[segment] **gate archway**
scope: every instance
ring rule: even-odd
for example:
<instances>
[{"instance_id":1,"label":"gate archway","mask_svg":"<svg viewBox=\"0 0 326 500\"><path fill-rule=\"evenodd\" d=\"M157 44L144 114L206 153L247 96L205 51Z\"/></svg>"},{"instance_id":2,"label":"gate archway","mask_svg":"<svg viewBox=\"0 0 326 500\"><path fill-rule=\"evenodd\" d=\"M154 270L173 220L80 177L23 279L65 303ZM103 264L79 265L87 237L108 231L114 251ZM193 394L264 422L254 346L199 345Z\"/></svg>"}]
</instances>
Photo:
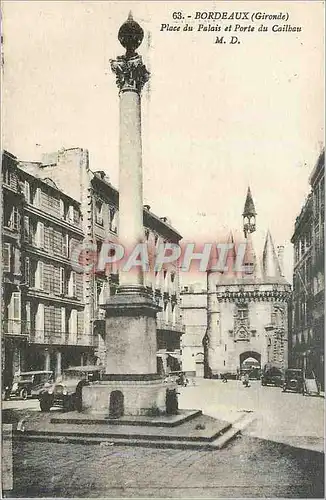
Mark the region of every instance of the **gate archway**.
<instances>
[{"instance_id":1,"label":"gate archway","mask_svg":"<svg viewBox=\"0 0 326 500\"><path fill-rule=\"evenodd\" d=\"M242 371L250 369L253 370L260 370L261 368L261 354L258 353L260 352L252 351L245 351L240 354L240 370Z\"/></svg>"}]
</instances>

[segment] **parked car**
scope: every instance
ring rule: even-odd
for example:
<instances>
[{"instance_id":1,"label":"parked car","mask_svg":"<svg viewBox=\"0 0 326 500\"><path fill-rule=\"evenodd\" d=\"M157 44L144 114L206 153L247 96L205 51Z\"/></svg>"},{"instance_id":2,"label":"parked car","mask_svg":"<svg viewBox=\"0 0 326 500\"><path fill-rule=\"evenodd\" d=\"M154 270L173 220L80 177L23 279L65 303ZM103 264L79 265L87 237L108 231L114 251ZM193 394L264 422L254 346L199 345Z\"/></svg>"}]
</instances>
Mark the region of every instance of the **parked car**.
<instances>
[{"instance_id":1,"label":"parked car","mask_svg":"<svg viewBox=\"0 0 326 500\"><path fill-rule=\"evenodd\" d=\"M21 372L15 374L11 386L7 386L5 389L5 399L8 399L12 397L18 397L25 400L29 396L38 397L40 393L43 389L45 384L53 382L53 371L31 371L29 372Z\"/></svg>"},{"instance_id":2,"label":"parked car","mask_svg":"<svg viewBox=\"0 0 326 500\"><path fill-rule=\"evenodd\" d=\"M65 370L62 377L52 384L47 387L45 387L39 396L40 407L41 411L45 412L49 411L53 407L60 407L67 411L82 411L82 388L91 382L100 380L104 370L103 366L92 366L79 366L69 368Z\"/></svg>"},{"instance_id":3,"label":"parked car","mask_svg":"<svg viewBox=\"0 0 326 500\"><path fill-rule=\"evenodd\" d=\"M264 367L263 372L261 376L261 385L264 386L270 385L280 387L282 387L284 379L283 375L282 370L277 367L270 364L266 364Z\"/></svg>"},{"instance_id":4,"label":"parked car","mask_svg":"<svg viewBox=\"0 0 326 500\"><path fill-rule=\"evenodd\" d=\"M258 368L243 368L242 370L241 368L239 375L239 376L241 380L244 375L248 375L249 379L252 380L259 380L260 378L260 369Z\"/></svg>"},{"instance_id":5,"label":"parked car","mask_svg":"<svg viewBox=\"0 0 326 500\"><path fill-rule=\"evenodd\" d=\"M294 392L298 392L303 394L305 393L304 380L304 373L302 369L287 369L285 371L283 387L283 392L289 391Z\"/></svg>"},{"instance_id":6,"label":"parked car","mask_svg":"<svg viewBox=\"0 0 326 500\"><path fill-rule=\"evenodd\" d=\"M320 396L320 391L321 389L320 384L317 379L315 374L314 371L310 370L311 371L305 371L304 374L304 395L315 396Z\"/></svg>"}]
</instances>

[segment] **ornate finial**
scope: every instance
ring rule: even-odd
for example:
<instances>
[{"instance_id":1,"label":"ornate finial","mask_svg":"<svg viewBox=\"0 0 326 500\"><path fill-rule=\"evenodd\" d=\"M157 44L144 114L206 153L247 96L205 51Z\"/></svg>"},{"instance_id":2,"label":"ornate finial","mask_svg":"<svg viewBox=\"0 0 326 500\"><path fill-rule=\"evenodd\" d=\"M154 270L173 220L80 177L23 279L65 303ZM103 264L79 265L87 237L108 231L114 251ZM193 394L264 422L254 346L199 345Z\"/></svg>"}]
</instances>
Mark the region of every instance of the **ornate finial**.
<instances>
[{"instance_id":1,"label":"ornate finial","mask_svg":"<svg viewBox=\"0 0 326 500\"><path fill-rule=\"evenodd\" d=\"M131 90L135 90L140 93L144 85L149 79L149 73L142 61L142 58L134 51L141 45L144 35L144 31L138 23L134 21L131 11L130 10L127 21L120 27L118 34L118 39L122 45L126 50L126 54L122 56L118 56L116 60L110 60L111 68L116 75L116 80L120 91Z\"/></svg>"},{"instance_id":2,"label":"ornate finial","mask_svg":"<svg viewBox=\"0 0 326 500\"><path fill-rule=\"evenodd\" d=\"M118 39L123 47L126 49L126 56L131 57L135 54L135 50L139 47L142 42L144 36L144 32L140 25L134 20L130 10L127 21L123 23L119 30L118 35Z\"/></svg>"}]
</instances>

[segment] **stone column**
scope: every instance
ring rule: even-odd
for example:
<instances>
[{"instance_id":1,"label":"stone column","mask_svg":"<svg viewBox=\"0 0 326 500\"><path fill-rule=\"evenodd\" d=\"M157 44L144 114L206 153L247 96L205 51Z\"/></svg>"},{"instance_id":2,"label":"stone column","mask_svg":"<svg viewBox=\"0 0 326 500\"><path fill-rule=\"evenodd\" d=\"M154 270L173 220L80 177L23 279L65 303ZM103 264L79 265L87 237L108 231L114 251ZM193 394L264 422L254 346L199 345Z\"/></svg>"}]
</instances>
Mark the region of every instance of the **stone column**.
<instances>
[{"instance_id":1,"label":"stone column","mask_svg":"<svg viewBox=\"0 0 326 500\"><path fill-rule=\"evenodd\" d=\"M149 74L140 56L134 51L141 44L144 34L142 29L129 14L128 20L121 26L117 37L126 50L126 54L110 61L112 70L116 76L116 82L119 90L120 108L119 215L119 243L123 245L128 255L140 243L144 241L143 216L142 150L141 143L141 90L149 78ZM156 374L157 369L156 356L156 313L158 308L145 289L142 269L138 266L128 271L120 271L120 284L116 294L108 299L106 305L106 373L111 374Z\"/></svg>"},{"instance_id":2,"label":"stone column","mask_svg":"<svg viewBox=\"0 0 326 500\"><path fill-rule=\"evenodd\" d=\"M120 272L120 284L116 294L109 297L105 305L106 313L105 342L106 346L105 363L105 373L100 381L83 387L83 406L86 411L115 415L115 406L119 395L119 413L127 415L146 415L155 408L165 412L166 406L166 388L161 375L157 373L156 354L157 350L156 331L156 316L158 308L144 286L144 276L139 267L136 271ZM143 242L143 204L142 181L141 120L141 89L149 78L149 74L140 57L135 51L142 42L144 34L142 29L129 14L128 20L121 26L118 35L119 41L126 50L126 54L110 61L111 67L116 76L120 101L120 167L119 190L119 242L123 244L127 253L133 250L138 243Z\"/></svg>"},{"instance_id":3,"label":"stone column","mask_svg":"<svg viewBox=\"0 0 326 500\"><path fill-rule=\"evenodd\" d=\"M119 243L123 245L127 254L128 254L140 243L144 241L142 190L143 185L142 176L141 124L140 107L140 95L137 88L124 85L120 91L120 152L119 185L119 195L120 199L119 208ZM129 272L120 272L120 287L138 285L144 285L144 280L142 271L140 265Z\"/></svg>"},{"instance_id":4,"label":"stone column","mask_svg":"<svg viewBox=\"0 0 326 500\"><path fill-rule=\"evenodd\" d=\"M119 243L123 245L127 256L135 249L138 244L144 242L143 217L143 190L142 165L141 116L141 90L149 78L149 74L141 58L135 51L143 39L143 29L129 16L127 22L121 26L118 37L120 42L126 49L126 54L110 61L112 70L116 75L116 82L119 89L120 109L119 173ZM121 271L119 277L120 282L119 293L138 291L144 287L144 279L141 267L137 266L128 272Z\"/></svg>"},{"instance_id":5,"label":"stone column","mask_svg":"<svg viewBox=\"0 0 326 500\"><path fill-rule=\"evenodd\" d=\"M62 353L59 351L57 351L56 354L56 375L57 377L61 375L62 371L61 360L62 362Z\"/></svg>"},{"instance_id":6,"label":"stone column","mask_svg":"<svg viewBox=\"0 0 326 500\"><path fill-rule=\"evenodd\" d=\"M44 370L49 371L51 370L51 360L50 353L48 349L45 349L44 354L45 358L44 365Z\"/></svg>"}]
</instances>

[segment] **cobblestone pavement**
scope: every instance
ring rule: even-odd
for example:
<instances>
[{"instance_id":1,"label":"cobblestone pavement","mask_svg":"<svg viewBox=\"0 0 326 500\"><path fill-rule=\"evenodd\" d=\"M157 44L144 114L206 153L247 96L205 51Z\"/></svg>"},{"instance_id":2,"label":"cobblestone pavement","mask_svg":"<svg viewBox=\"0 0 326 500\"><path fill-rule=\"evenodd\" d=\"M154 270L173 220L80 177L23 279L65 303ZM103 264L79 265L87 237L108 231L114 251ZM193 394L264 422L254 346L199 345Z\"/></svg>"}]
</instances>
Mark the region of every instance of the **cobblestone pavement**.
<instances>
[{"instance_id":1,"label":"cobblestone pavement","mask_svg":"<svg viewBox=\"0 0 326 500\"><path fill-rule=\"evenodd\" d=\"M256 498L271 497L294 498L323 498L323 455L306 450L300 450L278 443L274 443L244 436L234 441L224 450L207 452L201 451L155 449L93 445L81 445L25 442L14 443L14 490L6 493L6 497L108 497L113 498L124 497L195 498Z\"/></svg>"},{"instance_id":2,"label":"cobblestone pavement","mask_svg":"<svg viewBox=\"0 0 326 500\"><path fill-rule=\"evenodd\" d=\"M122 497L195 498L257 498L270 497L293 498L323 498L323 454L312 450L322 451L324 398L303 397L299 394L283 394L279 388L263 387L256 381L247 390L235 380L223 385L219 380L203 380L195 387L188 387L180 390L180 407L201 408L205 413L233 422L242 410L253 410L257 420L238 438L221 451L205 451L175 450L94 445L74 445L66 443L51 443L13 442L14 489L5 494L9 497L103 497L118 498ZM17 402L6 402L13 410L27 404L29 413L39 417L37 401Z\"/></svg>"}]
</instances>

